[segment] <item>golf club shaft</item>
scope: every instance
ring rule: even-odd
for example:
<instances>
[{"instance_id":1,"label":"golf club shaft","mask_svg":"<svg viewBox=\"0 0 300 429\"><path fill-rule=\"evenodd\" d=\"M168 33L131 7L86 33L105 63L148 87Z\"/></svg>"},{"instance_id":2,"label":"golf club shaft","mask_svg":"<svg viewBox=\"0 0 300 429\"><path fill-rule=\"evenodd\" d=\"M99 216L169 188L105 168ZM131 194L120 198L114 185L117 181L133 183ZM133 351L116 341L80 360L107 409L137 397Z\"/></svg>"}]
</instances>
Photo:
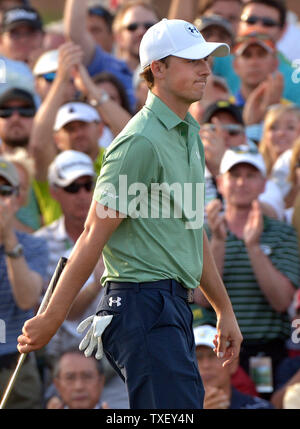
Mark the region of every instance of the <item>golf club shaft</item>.
<instances>
[{"instance_id":1,"label":"golf club shaft","mask_svg":"<svg viewBox=\"0 0 300 429\"><path fill-rule=\"evenodd\" d=\"M55 287L62 272L67 262L67 258L61 257L57 265L54 273L49 284L43 299L36 314L37 315L43 313L47 307ZM26 353L21 353L18 360L17 365L10 379L3 396L0 405L0 409L3 409L5 406L9 396L12 390L18 375L25 359L27 355Z\"/></svg>"}]
</instances>

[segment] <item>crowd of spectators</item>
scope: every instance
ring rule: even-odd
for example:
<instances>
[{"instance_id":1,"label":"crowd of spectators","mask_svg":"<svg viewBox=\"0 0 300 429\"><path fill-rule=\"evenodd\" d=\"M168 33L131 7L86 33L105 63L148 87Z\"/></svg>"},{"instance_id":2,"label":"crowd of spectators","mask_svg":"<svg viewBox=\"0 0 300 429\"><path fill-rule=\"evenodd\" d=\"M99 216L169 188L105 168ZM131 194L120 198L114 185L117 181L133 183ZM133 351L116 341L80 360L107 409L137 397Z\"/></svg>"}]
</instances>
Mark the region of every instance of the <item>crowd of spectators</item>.
<instances>
[{"instance_id":1,"label":"crowd of spectators","mask_svg":"<svg viewBox=\"0 0 300 429\"><path fill-rule=\"evenodd\" d=\"M297 67L300 27L297 15L289 9L284 0L169 0L167 12L160 10L159 3L153 0L65 0L61 20L46 24L41 11L32 6L29 0L0 0L0 319L6 323L5 342L0 337L0 397L18 360L17 339L23 325L37 310L60 257L69 255L84 226L106 148L146 102L149 88L140 73L139 45L146 30L163 18L186 20L194 25L209 42L227 42L231 51L230 56L207 59L211 70L203 99L192 104L190 112L199 123L205 155L205 226L215 260L229 295L244 339L239 362L225 370L212 351L216 319L213 311L199 288L192 305L197 357L206 392L204 408L300 408L299 391L300 375L300 85ZM87 358L77 349L82 338L75 329L82 319L94 313L102 293L100 280L104 267L102 258L74 302L67 319L47 346L26 358L6 408L36 409L75 408L128 408L128 396L123 383L105 358L98 362L92 357Z\"/></svg>"}]
</instances>

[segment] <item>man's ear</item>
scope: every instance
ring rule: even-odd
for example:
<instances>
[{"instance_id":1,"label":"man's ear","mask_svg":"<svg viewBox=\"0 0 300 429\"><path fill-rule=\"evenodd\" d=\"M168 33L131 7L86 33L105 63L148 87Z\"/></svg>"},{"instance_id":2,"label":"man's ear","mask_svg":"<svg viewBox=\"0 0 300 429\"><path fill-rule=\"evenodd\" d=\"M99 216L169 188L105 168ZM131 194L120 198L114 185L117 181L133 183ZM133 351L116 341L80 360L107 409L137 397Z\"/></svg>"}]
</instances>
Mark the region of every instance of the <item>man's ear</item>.
<instances>
[{"instance_id":1,"label":"man's ear","mask_svg":"<svg viewBox=\"0 0 300 429\"><path fill-rule=\"evenodd\" d=\"M160 79L162 78L164 74L164 70L166 69L166 65L161 61L153 61L150 66L152 73L155 78Z\"/></svg>"}]
</instances>

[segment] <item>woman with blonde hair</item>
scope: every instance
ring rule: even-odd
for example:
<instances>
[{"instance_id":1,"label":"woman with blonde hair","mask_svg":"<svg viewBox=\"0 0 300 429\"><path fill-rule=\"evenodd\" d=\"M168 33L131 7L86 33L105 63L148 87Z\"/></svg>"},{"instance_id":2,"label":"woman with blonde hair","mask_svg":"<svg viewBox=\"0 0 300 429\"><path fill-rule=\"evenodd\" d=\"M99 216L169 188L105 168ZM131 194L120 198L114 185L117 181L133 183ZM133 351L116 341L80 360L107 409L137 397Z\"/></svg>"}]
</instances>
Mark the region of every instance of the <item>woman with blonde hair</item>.
<instances>
[{"instance_id":1,"label":"woman with blonde hair","mask_svg":"<svg viewBox=\"0 0 300 429\"><path fill-rule=\"evenodd\" d=\"M299 242L300 245L300 137L295 142L292 151L290 166L290 171L288 179L291 184L291 188L288 194L285 199L286 203L286 221L294 226L297 231Z\"/></svg>"},{"instance_id":2,"label":"woman with blonde hair","mask_svg":"<svg viewBox=\"0 0 300 429\"><path fill-rule=\"evenodd\" d=\"M294 105L279 104L270 107L264 119L264 128L262 138L259 144L259 150L264 158L269 176L275 163L279 157L281 155L286 151L292 148L295 141L300 135L300 108Z\"/></svg>"}]
</instances>

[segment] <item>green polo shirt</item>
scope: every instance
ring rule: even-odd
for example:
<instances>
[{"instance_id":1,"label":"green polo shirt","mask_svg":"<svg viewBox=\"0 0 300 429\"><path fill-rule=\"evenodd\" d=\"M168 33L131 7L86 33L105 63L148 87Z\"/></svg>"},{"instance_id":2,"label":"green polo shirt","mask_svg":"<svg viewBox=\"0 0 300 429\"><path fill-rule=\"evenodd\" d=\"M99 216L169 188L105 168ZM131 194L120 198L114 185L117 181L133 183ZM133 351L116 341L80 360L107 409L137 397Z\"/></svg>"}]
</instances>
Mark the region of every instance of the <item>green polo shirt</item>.
<instances>
[{"instance_id":1,"label":"green polo shirt","mask_svg":"<svg viewBox=\"0 0 300 429\"><path fill-rule=\"evenodd\" d=\"M106 281L125 282L149 282L164 279L172 278L189 288L195 288L199 285L202 271L203 253L204 170L204 151L199 135L199 125L188 112L184 121L179 117L150 91L145 106L136 114L105 152L100 176L98 178L93 198L101 204L127 215L104 247L103 254L106 269L101 280L104 285Z\"/></svg>"}]
</instances>

